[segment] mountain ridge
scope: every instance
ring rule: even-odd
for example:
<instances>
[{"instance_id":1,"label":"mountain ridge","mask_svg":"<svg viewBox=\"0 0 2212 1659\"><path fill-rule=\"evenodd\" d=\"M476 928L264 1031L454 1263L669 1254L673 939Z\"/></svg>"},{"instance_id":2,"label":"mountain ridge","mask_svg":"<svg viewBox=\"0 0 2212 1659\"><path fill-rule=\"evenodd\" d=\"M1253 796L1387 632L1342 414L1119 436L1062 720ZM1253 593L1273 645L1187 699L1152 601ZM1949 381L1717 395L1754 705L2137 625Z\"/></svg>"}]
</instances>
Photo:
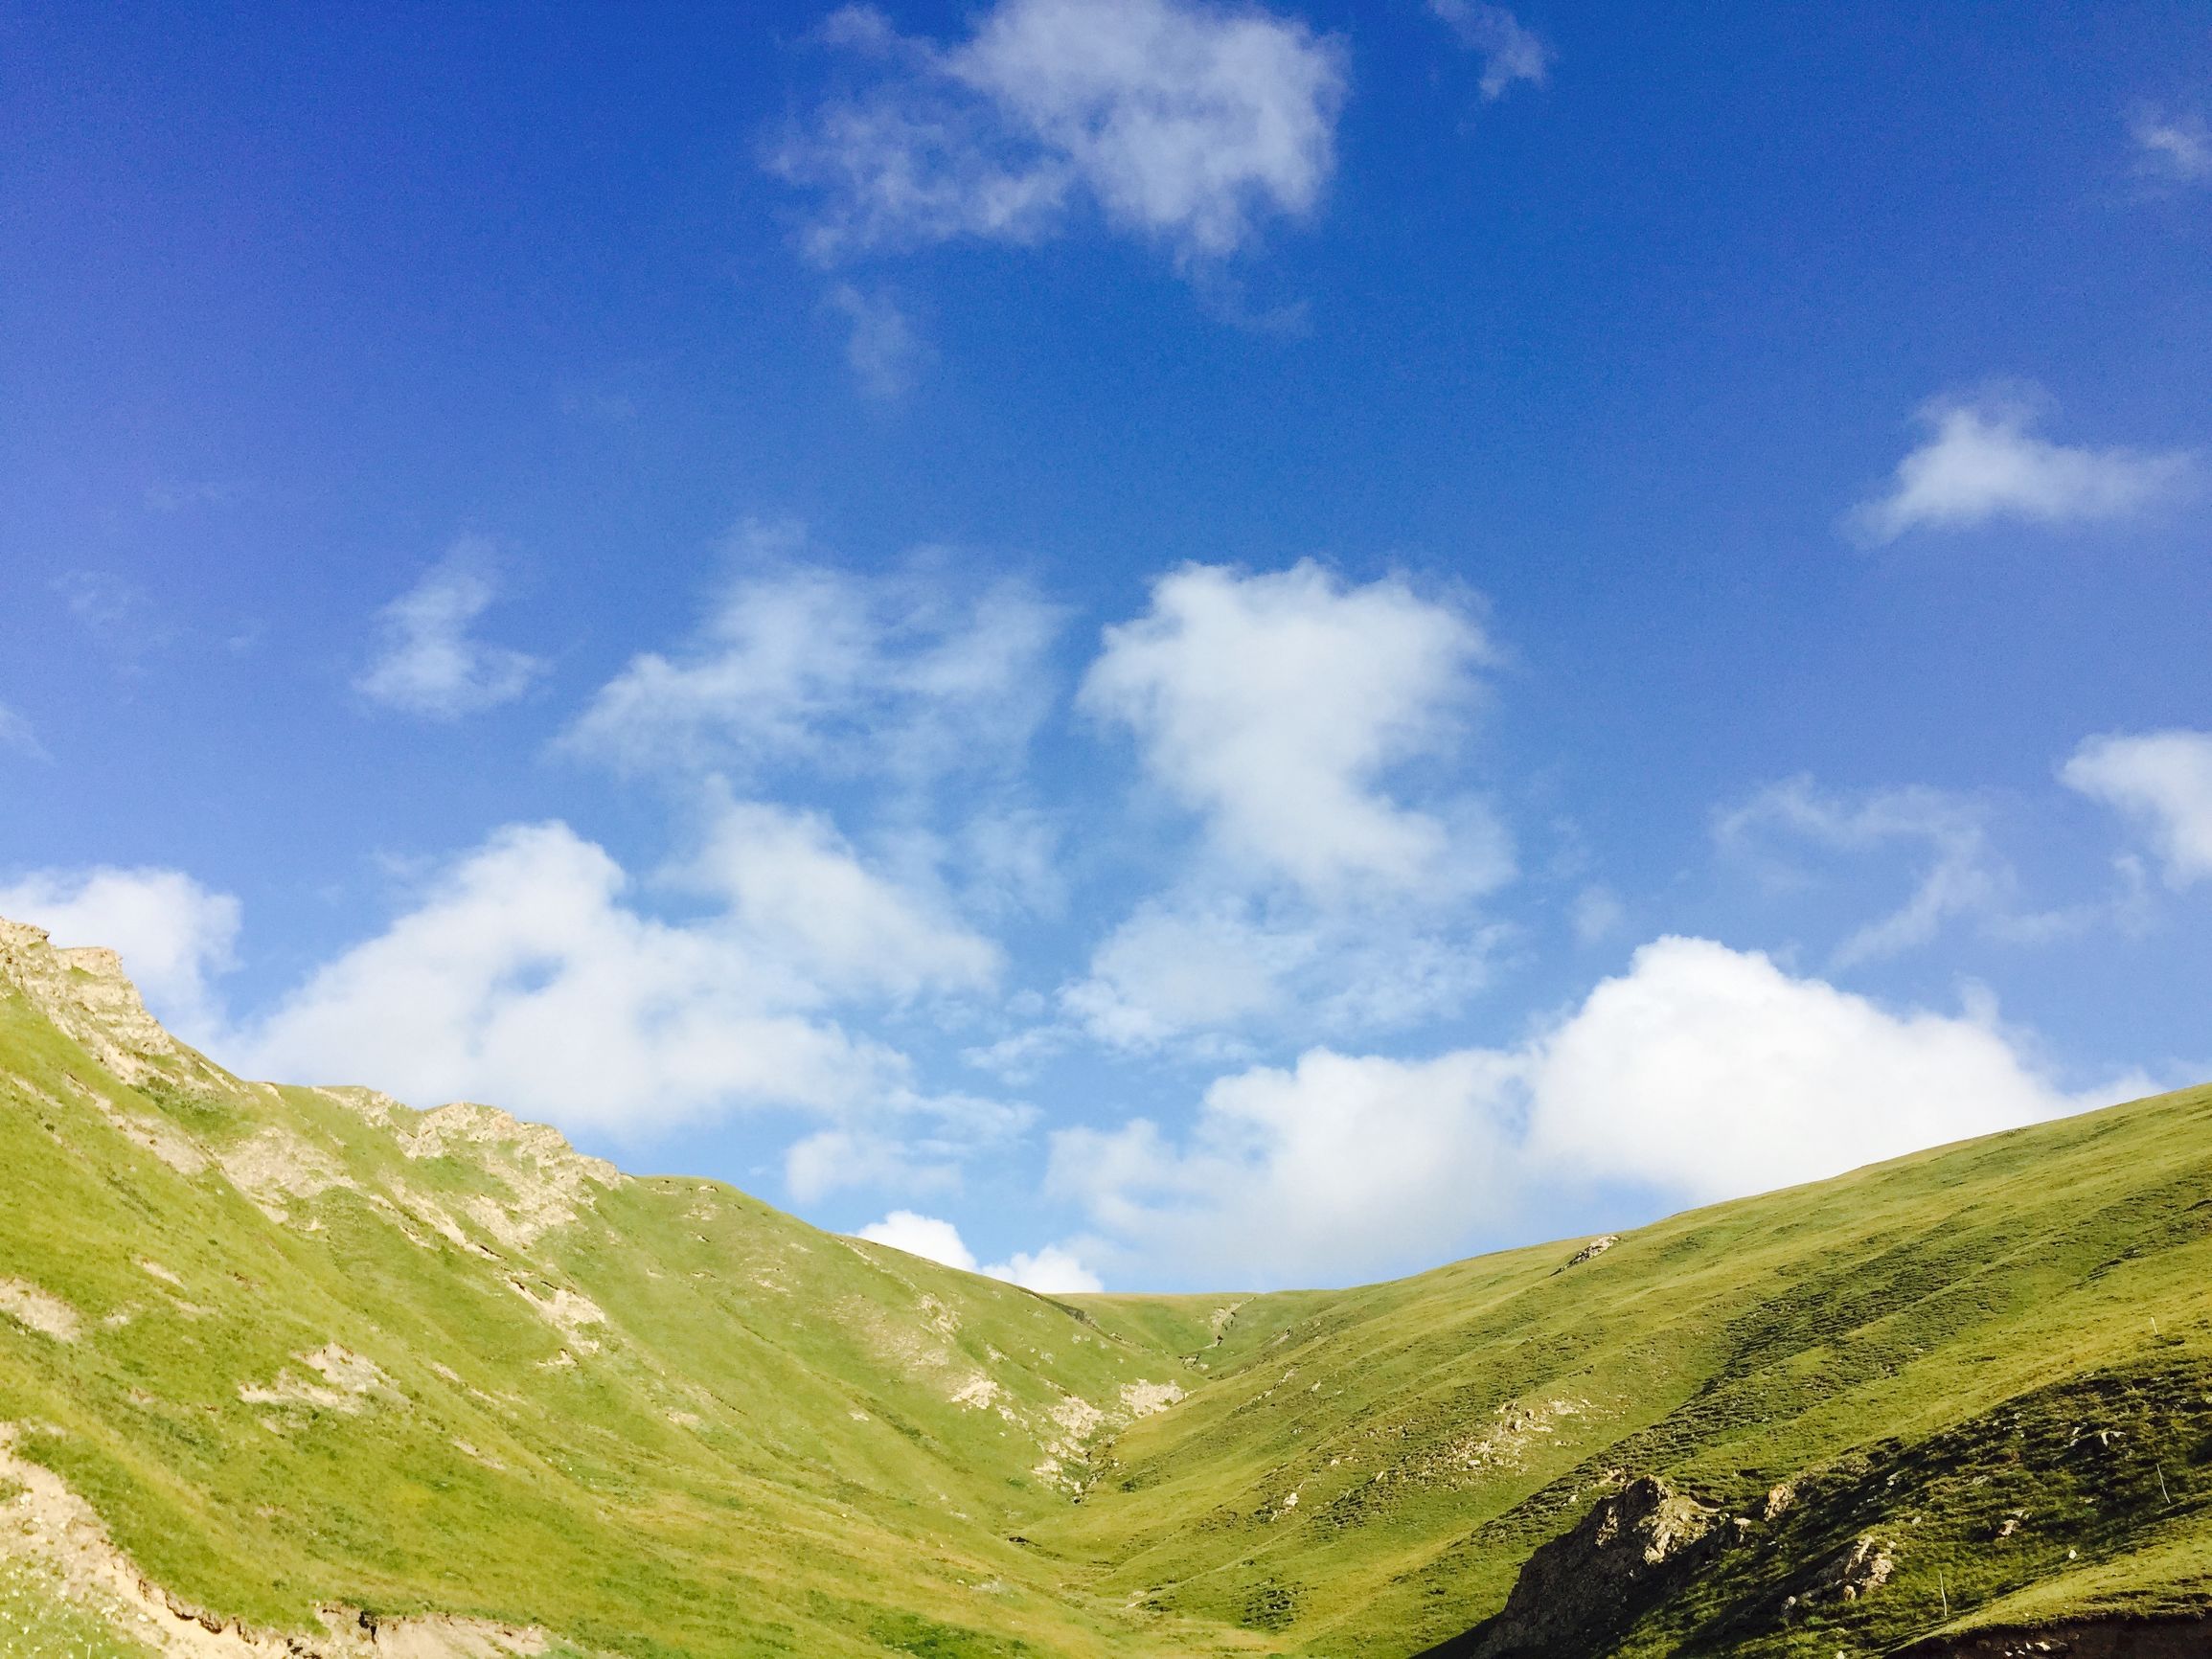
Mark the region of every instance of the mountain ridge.
<instances>
[{"instance_id":1,"label":"mountain ridge","mask_svg":"<svg viewBox=\"0 0 2212 1659\"><path fill-rule=\"evenodd\" d=\"M766 1654L1402 1654L1498 1641L1517 1578L1650 1479L1708 1521L1664 1591L1568 1624L1581 1652L1857 1653L2065 1621L2200 1618L2212 1590L2212 1090L2196 1090L1912 1157L1592 1240L1533 1246L1348 1291L1047 1298L809 1227L717 1182L625 1174L545 1128L469 1102L419 1113L370 1089L246 1083L160 1030L110 953L57 950L36 928L0 922L0 1186L18 1223L0 1242L0 1501L56 1511L114 1573L72 1581L67 1550L0 1528L0 1626L75 1653Z\"/></svg>"}]
</instances>

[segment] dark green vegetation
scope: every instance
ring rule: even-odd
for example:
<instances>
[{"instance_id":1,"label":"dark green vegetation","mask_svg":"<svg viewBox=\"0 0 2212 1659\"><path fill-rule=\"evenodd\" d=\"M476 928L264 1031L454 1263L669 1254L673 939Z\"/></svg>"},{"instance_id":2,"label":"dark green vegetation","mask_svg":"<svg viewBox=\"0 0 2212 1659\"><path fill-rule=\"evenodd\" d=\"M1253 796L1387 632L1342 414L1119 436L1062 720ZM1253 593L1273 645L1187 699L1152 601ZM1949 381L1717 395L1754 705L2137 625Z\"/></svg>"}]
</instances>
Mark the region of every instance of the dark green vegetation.
<instances>
[{"instance_id":1,"label":"dark green vegetation","mask_svg":"<svg viewBox=\"0 0 2212 1659\"><path fill-rule=\"evenodd\" d=\"M1859 1655L1955 1629L2087 1615L2201 1613L2212 1604L2212 1090L2164 1097L1669 1219L1569 1266L1575 1245L1525 1249L1345 1293L1054 1301L810 1229L719 1185L615 1176L550 1135L476 1107L418 1114L362 1092L246 1085L161 1036L102 961L0 926L0 1492L53 1473L94 1507L119 1548L171 1599L265 1631L318 1632L321 1607L461 1615L543 1628L556 1654L1412 1654L1497 1614L1527 1558L1649 1474L1676 1495L1679 1546L1602 1619L1596 1652ZM75 1632L102 1607L10 1522L0 1541L1 1652L37 1652L35 1629ZM145 1652L126 1625L99 1628L117 1655Z\"/></svg>"}]
</instances>

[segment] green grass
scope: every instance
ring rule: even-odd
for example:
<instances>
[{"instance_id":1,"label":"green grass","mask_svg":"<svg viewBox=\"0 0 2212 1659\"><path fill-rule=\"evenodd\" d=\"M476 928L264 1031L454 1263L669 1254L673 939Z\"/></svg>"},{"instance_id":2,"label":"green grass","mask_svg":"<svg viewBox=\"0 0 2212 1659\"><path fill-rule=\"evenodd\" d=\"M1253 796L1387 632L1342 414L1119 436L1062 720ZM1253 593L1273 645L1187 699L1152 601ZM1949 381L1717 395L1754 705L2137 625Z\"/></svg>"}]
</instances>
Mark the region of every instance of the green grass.
<instances>
[{"instance_id":1,"label":"green grass","mask_svg":"<svg viewBox=\"0 0 2212 1659\"><path fill-rule=\"evenodd\" d=\"M721 1185L673 1177L627 1181L520 1250L469 1210L514 1196L468 1148L410 1159L411 1112L378 1125L354 1103L308 1089L252 1089L187 1056L128 1088L0 981L0 1277L30 1281L77 1310L82 1335L64 1343L0 1317L0 1420L31 1425L19 1450L67 1479L152 1579L184 1600L276 1630L311 1630L322 1604L537 1623L579 1650L619 1655L1405 1655L1471 1626L1502 1604L1520 1561L1624 1478L1654 1471L1751 1525L1682 1591L1630 1627L1621 1653L1879 1653L1937 1626L2107 1611L2199 1611L2212 1603L2212 1091L2197 1090L1903 1160L1815 1186L1670 1218L1563 1272L1578 1240L1478 1259L1381 1286L1266 1296L1046 1298L814 1230ZM1 1555L0 1651L136 1659L19 1555ZM165 1132L234 1160L273 1128L347 1181L266 1215L215 1167L184 1174L143 1145ZM1774 1610L1825 1558L1869 1534L1891 1545L1896 1574L1878 1596L1783 1621ZM345 1403L249 1402L239 1390L321 1382L301 1358L333 1342L376 1364L388 1384ZM1183 1403L1055 1450L1070 1398L1114 1415L1127 1385L1174 1381ZM604 1322L557 1328L514 1285L589 1299ZM1789 1480L1798 1498L1769 1522L1765 1494Z\"/></svg>"}]
</instances>

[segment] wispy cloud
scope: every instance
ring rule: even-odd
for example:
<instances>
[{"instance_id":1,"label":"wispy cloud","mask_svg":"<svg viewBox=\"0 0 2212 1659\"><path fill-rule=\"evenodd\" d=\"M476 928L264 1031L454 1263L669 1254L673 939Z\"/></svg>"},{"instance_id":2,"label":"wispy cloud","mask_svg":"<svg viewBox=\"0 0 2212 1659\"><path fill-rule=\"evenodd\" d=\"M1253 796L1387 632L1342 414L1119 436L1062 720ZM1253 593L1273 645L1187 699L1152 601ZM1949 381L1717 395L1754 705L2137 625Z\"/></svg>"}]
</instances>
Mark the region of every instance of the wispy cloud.
<instances>
[{"instance_id":1,"label":"wispy cloud","mask_svg":"<svg viewBox=\"0 0 2212 1659\"><path fill-rule=\"evenodd\" d=\"M1232 9L1197 0L1002 0L979 15L969 37L951 45L901 35L878 10L854 5L832 14L819 38L859 73L856 90L826 100L770 153L770 169L816 199L804 244L815 260L832 264L860 254L968 239L1028 244L1060 232L1078 204L1089 204L1115 229L1166 248L1185 268L1220 261L1247 246L1269 216L1302 217L1315 209L1333 169L1335 121L1347 88L1343 48L1299 22L1252 7Z\"/></svg>"},{"instance_id":2,"label":"wispy cloud","mask_svg":"<svg viewBox=\"0 0 2212 1659\"><path fill-rule=\"evenodd\" d=\"M1838 852L1863 852L1901 843L1924 850L1915 890L1902 907L1855 930L1834 952L1836 966L1851 966L1929 943L1948 920L1966 915L1993 915L2006 908L2015 885L2012 872L1991 849L1982 805L1949 791L1906 786L1842 796L1821 792L1810 777L1798 777L1768 787L1716 819L1716 835L1725 849L1756 852L1763 838L1780 833Z\"/></svg>"},{"instance_id":3,"label":"wispy cloud","mask_svg":"<svg viewBox=\"0 0 2212 1659\"><path fill-rule=\"evenodd\" d=\"M2042 911L2021 905L2018 874L1993 842L1990 804L1971 794L1923 785L1904 785L1851 791L1825 791L1808 775L1772 784L1715 817L1715 836L1724 851L1760 861L1768 878L1780 885L1800 885L1811 879L1775 850L1783 842L1862 861L1903 856L1909 860L1911 891L1902 904L1854 928L1830 954L1834 968L1855 968L1928 945L1950 924L1970 923L1983 938L2029 945L2081 934L2102 924L2129 926L2140 900L2133 882L2115 898Z\"/></svg>"},{"instance_id":4,"label":"wispy cloud","mask_svg":"<svg viewBox=\"0 0 2212 1659\"><path fill-rule=\"evenodd\" d=\"M2136 145L2138 167L2146 175L2171 183L2195 184L2212 181L2212 128L2201 116L2188 113L2173 114L2150 105L2137 110L2131 123L2131 133Z\"/></svg>"},{"instance_id":5,"label":"wispy cloud","mask_svg":"<svg viewBox=\"0 0 2212 1659\"><path fill-rule=\"evenodd\" d=\"M2060 771L2064 784L2126 814L2147 830L2168 884L2178 890L2212 876L2212 732L2171 730L2148 734L2101 736L2085 740Z\"/></svg>"},{"instance_id":6,"label":"wispy cloud","mask_svg":"<svg viewBox=\"0 0 2212 1659\"><path fill-rule=\"evenodd\" d=\"M1451 29L1463 47L1481 56L1484 67L1480 82L1481 95L1490 102L1500 98L1516 82L1524 80L1540 87L1547 80L1553 50L1505 8L1476 0L1428 0L1428 11Z\"/></svg>"},{"instance_id":7,"label":"wispy cloud","mask_svg":"<svg viewBox=\"0 0 2212 1659\"><path fill-rule=\"evenodd\" d=\"M4 704L0 704L0 751L7 751L34 761L48 761L51 756L39 739L32 722L17 711Z\"/></svg>"},{"instance_id":8,"label":"wispy cloud","mask_svg":"<svg viewBox=\"0 0 2212 1659\"><path fill-rule=\"evenodd\" d=\"M175 624L144 586L131 579L107 570L79 569L63 573L49 583L74 622L97 648L126 675L142 671L146 659L175 638Z\"/></svg>"},{"instance_id":9,"label":"wispy cloud","mask_svg":"<svg viewBox=\"0 0 2212 1659\"><path fill-rule=\"evenodd\" d=\"M491 709L520 698L544 670L540 658L472 637L473 625L497 598L490 547L479 538L464 537L410 589L378 613L376 655L354 684L360 693L376 704L432 719L452 720Z\"/></svg>"},{"instance_id":10,"label":"wispy cloud","mask_svg":"<svg viewBox=\"0 0 2212 1659\"><path fill-rule=\"evenodd\" d=\"M1846 521L1847 530L1868 543L1888 543L1915 529L1968 529L2004 518L2049 525L2118 519L2175 495L2197 470L2195 453L2183 450L2155 452L2064 445L2035 435L2040 400L2018 393L1993 393L1966 398L1939 398L1923 407L1918 419L1929 436L1900 463L1888 491L1860 505Z\"/></svg>"},{"instance_id":11,"label":"wispy cloud","mask_svg":"<svg viewBox=\"0 0 2212 1659\"><path fill-rule=\"evenodd\" d=\"M846 359L862 393L880 401L893 401L910 391L933 353L896 297L881 288L865 290L848 281L832 284L825 297L830 307L843 317L849 328Z\"/></svg>"},{"instance_id":12,"label":"wispy cloud","mask_svg":"<svg viewBox=\"0 0 2212 1659\"><path fill-rule=\"evenodd\" d=\"M711 602L695 637L673 652L642 652L600 690L561 739L563 749L625 770L708 771L788 763L839 773L867 768L909 782L1002 765L1018 754L1050 701L1041 667L1061 615L1018 580L974 583L940 580L917 566L864 579L808 557L805 532L792 524L748 522L731 538L740 572Z\"/></svg>"}]
</instances>

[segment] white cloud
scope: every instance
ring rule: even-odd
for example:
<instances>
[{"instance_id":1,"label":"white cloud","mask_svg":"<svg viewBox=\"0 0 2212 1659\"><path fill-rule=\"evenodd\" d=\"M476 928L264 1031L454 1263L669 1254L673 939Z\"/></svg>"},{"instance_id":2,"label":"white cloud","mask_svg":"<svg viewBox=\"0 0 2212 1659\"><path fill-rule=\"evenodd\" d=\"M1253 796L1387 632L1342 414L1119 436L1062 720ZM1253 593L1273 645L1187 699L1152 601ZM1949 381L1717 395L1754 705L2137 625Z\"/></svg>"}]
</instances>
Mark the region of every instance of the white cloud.
<instances>
[{"instance_id":1,"label":"white cloud","mask_svg":"<svg viewBox=\"0 0 2212 1659\"><path fill-rule=\"evenodd\" d=\"M1705 1201L1816 1178L1924 1147L2030 1123L2093 1102L2060 1090L2024 1056L1985 1007L1955 1015L1895 1011L1708 941L1669 937L1642 947L1625 974L1604 982L1558 1027L1512 1049L1469 1049L1420 1061L1311 1050L1290 1070L1265 1066L1216 1081L1180 1145L1143 1119L1112 1131L1067 1129L1054 1135L1051 1183L1079 1201L1131 1258L1182 1280L1205 1274L1241 1283L1335 1281L1431 1259L1477 1235L1519 1222L1543 1193L1614 1183L1645 1187L1669 1202Z\"/></svg>"},{"instance_id":2,"label":"white cloud","mask_svg":"<svg viewBox=\"0 0 2212 1659\"><path fill-rule=\"evenodd\" d=\"M2212 733L2174 730L2142 735L2108 735L2086 739L2061 770L2064 784L2127 814L2145 828L2161 860L2166 881L2177 890L2212 875Z\"/></svg>"},{"instance_id":3,"label":"white cloud","mask_svg":"<svg viewBox=\"0 0 2212 1659\"><path fill-rule=\"evenodd\" d=\"M825 991L723 918L681 926L648 918L625 901L629 878L604 851L559 823L506 828L438 875L412 910L323 967L239 1040L246 1063L268 1077L372 1083L419 1105L469 1097L568 1126L640 1136L739 1106L773 1104L845 1115L911 1094L904 1057L818 1016Z\"/></svg>"},{"instance_id":4,"label":"white cloud","mask_svg":"<svg viewBox=\"0 0 2212 1659\"><path fill-rule=\"evenodd\" d=\"M730 923L764 952L834 995L886 994L903 1000L932 989L981 989L990 987L1001 965L998 948L923 898L865 865L825 816L760 803L732 801L721 793L699 852L682 867L685 882L726 898Z\"/></svg>"},{"instance_id":5,"label":"white cloud","mask_svg":"<svg viewBox=\"0 0 2212 1659\"><path fill-rule=\"evenodd\" d=\"M1480 55L1485 61L1480 86L1484 99L1495 101L1518 80L1541 86L1545 81L1553 54L1548 46L1504 8L1475 0L1428 0L1429 12L1450 27L1464 47Z\"/></svg>"},{"instance_id":6,"label":"white cloud","mask_svg":"<svg viewBox=\"0 0 2212 1659\"><path fill-rule=\"evenodd\" d=\"M28 718L5 704L0 704L0 750L10 751L34 761L49 761L51 757L38 739L34 728Z\"/></svg>"},{"instance_id":7,"label":"white cloud","mask_svg":"<svg viewBox=\"0 0 2212 1659\"><path fill-rule=\"evenodd\" d=\"M895 297L883 290L864 290L848 282L832 285L826 299L831 307L844 317L849 328L846 359L862 392L881 401L895 400L910 390L931 357L931 351Z\"/></svg>"},{"instance_id":8,"label":"white cloud","mask_svg":"<svg viewBox=\"0 0 2212 1659\"><path fill-rule=\"evenodd\" d=\"M498 592L491 578L489 544L465 536L410 589L378 612L376 653L354 686L363 696L387 707L434 719L452 720L509 703L523 695L544 670L541 660L515 649L489 644L471 636L472 624L493 603Z\"/></svg>"},{"instance_id":9,"label":"white cloud","mask_svg":"<svg viewBox=\"0 0 2212 1659\"><path fill-rule=\"evenodd\" d=\"M1857 508L1847 524L1869 542L1887 543L1917 528L1973 528L2003 517L2048 525L2122 518L2178 491L2195 470L2195 455L2187 450L2148 453L2122 448L2094 449L2059 444L2032 434L2037 413L2031 401L2003 395L1968 399L1940 398L1924 407L1919 417L1930 437L1899 464L1890 491Z\"/></svg>"},{"instance_id":10,"label":"white cloud","mask_svg":"<svg viewBox=\"0 0 2212 1659\"><path fill-rule=\"evenodd\" d=\"M1076 201L1091 202L1112 227L1171 249L1180 263L1218 261L1249 243L1266 216L1306 216L1314 208L1333 169L1334 123L1346 90L1341 44L1256 7L1232 9L1197 0L1000 0L977 18L971 35L951 47L899 35L879 11L855 5L832 14L821 37L874 76L856 94L830 99L769 159L774 171L821 196L806 243L818 261L965 238L1029 243L1056 232Z\"/></svg>"},{"instance_id":11,"label":"white cloud","mask_svg":"<svg viewBox=\"0 0 2212 1659\"><path fill-rule=\"evenodd\" d=\"M1792 978L1761 953L1736 951L1710 941L1668 937L1640 948L1628 973L1602 983L1565 1023L1524 1052L1528 1114L1524 1156L1543 1173L1645 1184L1685 1200L1711 1200L1812 1180L1919 1148L2039 1121L2117 1097L2078 1098L2058 1090L2021 1052L1985 1006L1951 1016L1922 1011L1897 1012L1814 978Z\"/></svg>"},{"instance_id":12,"label":"white cloud","mask_svg":"<svg viewBox=\"0 0 2212 1659\"><path fill-rule=\"evenodd\" d=\"M1326 897L1355 886L1427 890L1432 900L1495 885L1511 872L1502 835L1485 812L1460 802L1445 811L1410 808L1384 791L1383 779L1395 766L1419 758L1449 758L1481 688L1475 670L1494 654L1478 623L1459 609L1419 597L1397 578L1351 588L1306 560L1285 572L1258 575L1192 564L1157 580L1148 615L1111 628L1080 693L1085 711L1134 732L1146 768L1174 798L1203 815L1222 853Z\"/></svg>"},{"instance_id":13,"label":"white cloud","mask_svg":"<svg viewBox=\"0 0 2212 1659\"><path fill-rule=\"evenodd\" d=\"M1106 1289L1102 1279L1070 1251L1060 1245L1046 1245L1034 1254L1015 1251L1006 1262L989 1264L981 1270L988 1276L1000 1279L1043 1295L1095 1294Z\"/></svg>"},{"instance_id":14,"label":"white cloud","mask_svg":"<svg viewBox=\"0 0 2212 1659\"><path fill-rule=\"evenodd\" d=\"M1486 980L1495 933L1471 915L1471 902L1512 875L1511 842L1484 802L1453 787L1464 726L1484 693L1478 670L1494 656L1478 622L1462 607L1421 597L1397 578L1350 587L1311 560L1270 575L1190 565L1158 580L1144 616L1109 628L1079 696L1087 714L1134 733L1144 772L1202 824L1205 840L1170 889L1143 901L1096 946L1084 976L1061 989L1061 1013L1096 1040L1129 1050L1174 1044L1218 1058L1248 1052L1239 1030L1297 1025L1311 1035L1410 1025L1452 1011ZM1416 761L1426 787L1407 799Z\"/></svg>"},{"instance_id":15,"label":"white cloud","mask_svg":"<svg viewBox=\"0 0 2212 1659\"><path fill-rule=\"evenodd\" d=\"M2139 151L2139 162L2144 171L2172 182L2195 183L2212 180L2212 129L2201 115L2173 114L2148 107L2137 110L2130 128Z\"/></svg>"},{"instance_id":16,"label":"white cloud","mask_svg":"<svg viewBox=\"0 0 2212 1659\"><path fill-rule=\"evenodd\" d=\"M1007 1261L982 1265L951 1222L901 1209L861 1229L857 1237L964 1271L980 1273L1047 1295L1098 1292L1104 1284L1076 1256L1061 1246L1048 1245L1034 1254L1015 1252Z\"/></svg>"},{"instance_id":17,"label":"white cloud","mask_svg":"<svg viewBox=\"0 0 2212 1659\"><path fill-rule=\"evenodd\" d=\"M857 1237L967 1272L976 1272L979 1263L952 1222L900 1209L861 1229Z\"/></svg>"},{"instance_id":18,"label":"white cloud","mask_svg":"<svg viewBox=\"0 0 2212 1659\"><path fill-rule=\"evenodd\" d=\"M1475 1050L1412 1062L1315 1049L1289 1070L1265 1066L1216 1081L1208 1090L1189 1140L1177 1148L1150 1121L1137 1120L1114 1131L1072 1128L1054 1134L1048 1182L1055 1192L1083 1200L1096 1224L1123 1240L1134 1256L1178 1279L1209 1274L1236 1284L1281 1284L1357 1277L1423 1248L1455 1239L1497 1202L1503 1141L1488 1106L1505 1088L1503 1057Z\"/></svg>"},{"instance_id":19,"label":"white cloud","mask_svg":"<svg viewBox=\"0 0 2212 1659\"><path fill-rule=\"evenodd\" d=\"M921 565L878 578L860 578L795 558L805 537L796 526L748 523L738 532L736 553L749 567L716 600L696 638L679 653L641 653L600 691L561 741L569 750L627 770L702 770L791 763L914 780L1000 765L1016 756L1051 701L1042 660L1060 625L1060 613L1021 582L1004 581L968 590Z\"/></svg>"},{"instance_id":20,"label":"white cloud","mask_svg":"<svg viewBox=\"0 0 2212 1659\"><path fill-rule=\"evenodd\" d=\"M87 870L38 872L0 888L0 916L45 927L58 946L103 946L116 950L152 1011L181 1035L204 1046L219 1029L220 1021L209 979L232 966L241 911L236 897L212 891L181 872L166 869L100 867Z\"/></svg>"}]
</instances>

